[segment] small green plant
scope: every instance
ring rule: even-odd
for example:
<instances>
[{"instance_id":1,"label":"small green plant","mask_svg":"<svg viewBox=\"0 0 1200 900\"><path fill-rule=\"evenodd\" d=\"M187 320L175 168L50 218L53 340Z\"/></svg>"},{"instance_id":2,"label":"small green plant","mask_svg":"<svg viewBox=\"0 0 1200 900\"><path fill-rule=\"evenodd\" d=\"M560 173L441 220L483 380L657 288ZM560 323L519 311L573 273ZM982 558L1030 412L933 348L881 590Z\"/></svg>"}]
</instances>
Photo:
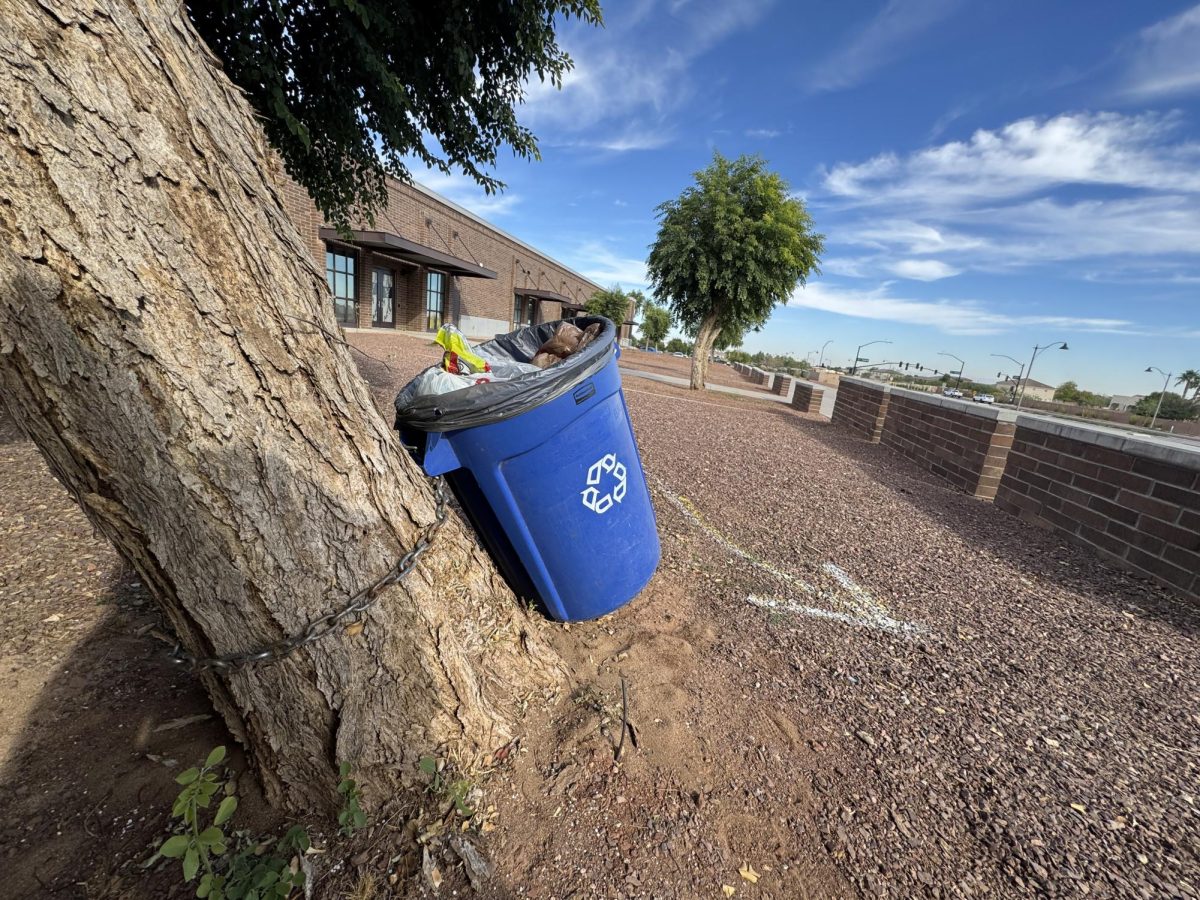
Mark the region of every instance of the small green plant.
<instances>
[{"instance_id":1,"label":"small green plant","mask_svg":"<svg viewBox=\"0 0 1200 900\"><path fill-rule=\"evenodd\" d=\"M439 769L437 761L433 756L423 756L419 762L419 768L422 773L431 777L430 790L436 795L452 803L459 814L469 820L474 814L474 810L466 803L472 788L470 781L464 778L454 779L445 779Z\"/></svg>"},{"instance_id":2,"label":"small green plant","mask_svg":"<svg viewBox=\"0 0 1200 900\"><path fill-rule=\"evenodd\" d=\"M360 805L361 797L361 791L354 779L350 777L351 767L349 763L344 762L339 765L339 778L338 791L343 797L343 806L338 815L338 822L341 827L341 832L348 837L352 835L354 831L366 825L367 818Z\"/></svg>"},{"instance_id":3,"label":"small green plant","mask_svg":"<svg viewBox=\"0 0 1200 900\"><path fill-rule=\"evenodd\" d=\"M177 831L165 841L147 865L162 857L181 860L184 880L189 883L201 874L195 896L210 900L282 900L304 884L304 874L298 859L310 848L309 838L303 828L294 825L279 841L256 842L244 834L235 835L239 846L233 854L225 856L230 842L223 829L239 806L231 784L221 777L220 767L226 756L226 749L219 745L210 752L202 766L187 769L175 778L183 786L172 807L171 816L181 821ZM224 795L207 825L204 811L209 809L219 792Z\"/></svg>"}]
</instances>

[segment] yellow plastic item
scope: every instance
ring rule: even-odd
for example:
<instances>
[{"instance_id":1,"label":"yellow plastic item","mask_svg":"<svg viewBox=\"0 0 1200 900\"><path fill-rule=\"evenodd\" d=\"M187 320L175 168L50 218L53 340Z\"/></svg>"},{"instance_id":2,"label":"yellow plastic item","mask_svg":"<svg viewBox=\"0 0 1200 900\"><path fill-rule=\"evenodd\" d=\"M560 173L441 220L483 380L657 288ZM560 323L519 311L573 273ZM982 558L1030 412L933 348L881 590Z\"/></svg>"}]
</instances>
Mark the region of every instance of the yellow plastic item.
<instances>
[{"instance_id":1,"label":"yellow plastic item","mask_svg":"<svg viewBox=\"0 0 1200 900\"><path fill-rule=\"evenodd\" d=\"M455 354L460 362L466 363L472 373L486 372L489 368L486 360L472 352L471 348L462 333L452 326L441 326L435 338L435 342L443 347L448 352L443 358L443 368L447 368L450 359L449 354Z\"/></svg>"}]
</instances>

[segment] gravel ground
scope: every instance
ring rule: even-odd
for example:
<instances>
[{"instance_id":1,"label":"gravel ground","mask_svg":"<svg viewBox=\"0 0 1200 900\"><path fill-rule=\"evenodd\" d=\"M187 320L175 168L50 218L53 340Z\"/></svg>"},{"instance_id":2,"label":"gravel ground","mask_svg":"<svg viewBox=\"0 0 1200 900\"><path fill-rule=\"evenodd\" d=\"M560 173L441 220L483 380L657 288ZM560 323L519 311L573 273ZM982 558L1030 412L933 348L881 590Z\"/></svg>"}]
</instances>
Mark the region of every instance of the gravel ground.
<instances>
[{"instance_id":1,"label":"gravel ground","mask_svg":"<svg viewBox=\"0 0 1200 900\"><path fill-rule=\"evenodd\" d=\"M810 789L825 850L864 896L1199 896L1200 823L1195 806L1200 762L1197 615L1154 585L1110 568L1079 549L949 488L902 459L789 410L719 394L697 394L638 380L626 392L664 535L664 569L695 592L689 599L720 636L704 649L711 672L688 689L726 694L729 734L741 718L729 706L770 708L796 728L796 778ZM745 781L730 767L731 756L707 760L712 783ZM794 797L781 795L762 815L787 814ZM645 596L611 621L646 614Z\"/></svg>"},{"instance_id":2,"label":"gravel ground","mask_svg":"<svg viewBox=\"0 0 1200 900\"><path fill-rule=\"evenodd\" d=\"M1196 897L1200 867L1198 617L1158 589L944 485L892 454L775 404L629 379L626 393L658 514L664 560L654 581L632 604L598 622L552 627L552 638L576 674L578 690L546 714L533 712L521 757L487 788L497 828L482 840L497 868L484 897L720 898L733 886L737 897ZM0 617L2 785L14 808L0 839L7 874L0 896L75 896L82 880L97 897L118 844L132 864L158 832L173 770L156 759L187 760L222 738L214 719L177 731L158 729L170 717L206 711L203 697L186 676L169 671L141 636L144 597L51 479L29 444L1 422ZM440 353L426 339L362 331L349 341L388 362L359 361L384 409L397 387ZM631 739L613 765L623 678L628 688ZM434 896L416 875L405 875L378 896ZM441 896L467 892L461 867L446 859Z\"/></svg>"},{"instance_id":3,"label":"gravel ground","mask_svg":"<svg viewBox=\"0 0 1200 900\"><path fill-rule=\"evenodd\" d=\"M752 411L713 397L702 411L681 390L629 395L646 466L668 493L685 493L695 511L762 566L739 559L736 575L713 592L715 622L740 638L726 653L749 653L744 685L753 681L755 699L834 730L807 740L813 750L832 753L805 775L820 801L819 824L828 851L867 896L1196 896L1200 883L1200 822L1195 805L1200 764L1197 616L1154 586L1113 570L1056 538L947 488L890 453L783 410ZM815 601L782 574L820 586L832 561L911 631L894 631L749 606L749 593L833 610L855 608L859 596L849 591L849 602Z\"/></svg>"}]
</instances>

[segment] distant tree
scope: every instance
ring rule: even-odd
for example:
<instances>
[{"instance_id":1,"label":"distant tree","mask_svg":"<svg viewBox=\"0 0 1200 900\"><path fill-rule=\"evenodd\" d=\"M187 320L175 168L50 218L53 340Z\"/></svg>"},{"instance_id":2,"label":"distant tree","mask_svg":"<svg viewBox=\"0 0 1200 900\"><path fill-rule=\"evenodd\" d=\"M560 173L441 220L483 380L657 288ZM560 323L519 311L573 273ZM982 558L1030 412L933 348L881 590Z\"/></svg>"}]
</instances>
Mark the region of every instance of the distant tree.
<instances>
[{"instance_id":1,"label":"distant tree","mask_svg":"<svg viewBox=\"0 0 1200 900\"><path fill-rule=\"evenodd\" d=\"M1057 402L1068 403L1077 403L1079 399L1080 391L1075 381L1067 381L1058 386L1053 395L1053 400Z\"/></svg>"},{"instance_id":2,"label":"distant tree","mask_svg":"<svg viewBox=\"0 0 1200 900\"><path fill-rule=\"evenodd\" d=\"M671 338L666 345L666 351L672 353L680 352L684 353L688 353L693 349L691 344L679 338Z\"/></svg>"},{"instance_id":3,"label":"distant tree","mask_svg":"<svg viewBox=\"0 0 1200 900\"><path fill-rule=\"evenodd\" d=\"M1185 386L1182 396L1186 397L1189 389L1193 391L1192 400L1200 399L1200 371L1189 369L1180 374L1176 380L1176 384Z\"/></svg>"},{"instance_id":4,"label":"distant tree","mask_svg":"<svg viewBox=\"0 0 1200 900\"><path fill-rule=\"evenodd\" d=\"M1162 395L1162 403L1158 413L1158 419L1181 420L1191 420L1200 417L1200 407L1195 402L1186 399L1179 394L1168 392L1164 395L1159 391L1142 398L1130 411L1134 415L1150 417L1154 414L1160 395Z\"/></svg>"},{"instance_id":5,"label":"distant tree","mask_svg":"<svg viewBox=\"0 0 1200 900\"><path fill-rule=\"evenodd\" d=\"M1098 407L1107 406L1110 398L1088 391L1079 389L1075 381L1067 381L1060 385L1052 397L1057 402L1072 404L1087 407Z\"/></svg>"},{"instance_id":6,"label":"distant tree","mask_svg":"<svg viewBox=\"0 0 1200 900\"><path fill-rule=\"evenodd\" d=\"M710 167L695 174L695 185L686 188L679 197L658 206L660 227L648 260L648 272L655 297L667 303L686 332L696 337L690 388L703 389L710 349L722 333L733 347L748 329L763 325L776 305L786 301L796 287L817 271L824 236L814 232L812 217L781 176L767 170L764 159L744 156L732 161L716 153Z\"/></svg>"},{"instance_id":7,"label":"distant tree","mask_svg":"<svg viewBox=\"0 0 1200 900\"><path fill-rule=\"evenodd\" d=\"M630 296L618 286L614 286L607 289L595 292L585 305L585 309L589 314L603 316L614 322L619 328L627 319L630 313Z\"/></svg>"},{"instance_id":8,"label":"distant tree","mask_svg":"<svg viewBox=\"0 0 1200 900\"><path fill-rule=\"evenodd\" d=\"M306 188L328 221L345 228L355 208L369 216L386 203L386 175L409 180L409 159L446 173L459 168L491 194L504 185L488 173L501 146L508 145L517 156L536 159L539 155L534 134L517 122L516 108L531 74L558 87L573 62L556 40L555 27L573 17L593 25L601 22L600 0L511 0L505 3L481 3L470 0L417 3L406 0L356 0L340 3L288 0L184 0L197 29L222 62L222 71L243 90L290 175Z\"/></svg>"},{"instance_id":9,"label":"distant tree","mask_svg":"<svg viewBox=\"0 0 1200 900\"><path fill-rule=\"evenodd\" d=\"M627 291L627 296L633 304L633 312L635 316L639 315L650 301L641 290Z\"/></svg>"},{"instance_id":10,"label":"distant tree","mask_svg":"<svg viewBox=\"0 0 1200 900\"><path fill-rule=\"evenodd\" d=\"M658 348L666 338L671 326L671 316L668 308L644 300L641 311L641 322L639 330L644 342Z\"/></svg>"}]
</instances>

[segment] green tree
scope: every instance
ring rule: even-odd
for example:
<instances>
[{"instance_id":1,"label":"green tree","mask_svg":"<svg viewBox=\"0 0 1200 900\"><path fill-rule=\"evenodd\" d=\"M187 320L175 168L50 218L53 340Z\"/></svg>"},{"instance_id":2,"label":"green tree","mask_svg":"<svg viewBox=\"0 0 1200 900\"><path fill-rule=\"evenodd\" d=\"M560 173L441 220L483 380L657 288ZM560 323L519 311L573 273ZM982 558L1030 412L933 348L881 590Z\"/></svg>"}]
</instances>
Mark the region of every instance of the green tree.
<instances>
[{"instance_id":1,"label":"green tree","mask_svg":"<svg viewBox=\"0 0 1200 900\"><path fill-rule=\"evenodd\" d=\"M1068 403L1079 403L1080 391L1075 381L1067 381L1060 385L1055 391L1052 399L1057 402Z\"/></svg>"},{"instance_id":2,"label":"green tree","mask_svg":"<svg viewBox=\"0 0 1200 900\"><path fill-rule=\"evenodd\" d=\"M641 322L639 329L644 342L654 347L658 348L666 338L671 326L671 316L669 310L663 306L651 302L643 304L641 311Z\"/></svg>"},{"instance_id":3,"label":"green tree","mask_svg":"<svg viewBox=\"0 0 1200 900\"><path fill-rule=\"evenodd\" d=\"M1057 402L1072 404L1087 407L1096 407L1107 406L1110 398L1088 391L1079 389L1077 383L1073 381L1067 381L1060 385L1052 397Z\"/></svg>"},{"instance_id":4,"label":"green tree","mask_svg":"<svg viewBox=\"0 0 1200 900\"><path fill-rule=\"evenodd\" d=\"M1184 389L1182 396L1186 397L1189 389L1193 391L1192 400L1200 399L1200 372L1193 369L1189 369L1180 374L1177 378L1176 385L1183 385Z\"/></svg>"},{"instance_id":5,"label":"green tree","mask_svg":"<svg viewBox=\"0 0 1200 900\"><path fill-rule=\"evenodd\" d=\"M1171 392L1155 392L1141 399L1130 411L1134 415L1150 417L1154 415L1160 396L1162 396L1162 402L1157 414L1158 419L1179 420L1192 420L1200 416L1200 406L1178 394Z\"/></svg>"},{"instance_id":6,"label":"green tree","mask_svg":"<svg viewBox=\"0 0 1200 900\"><path fill-rule=\"evenodd\" d=\"M573 62L556 41L555 26L564 19L577 18L592 25L601 23L600 0L513 0L503 3L456 0L428 3L411 0L355 0L342 3L290 0L184 0L196 28L223 63L224 71L245 93L290 175L306 188L330 223L347 228L354 210L368 218L386 202L386 175L409 180L408 157L444 172L460 169L491 193L504 185L487 172L504 144L520 157L539 158L535 136L518 122L515 111L530 73L558 87Z\"/></svg>"},{"instance_id":7,"label":"green tree","mask_svg":"<svg viewBox=\"0 0 1200 900\"><path fill-rule=\"evenodd\" d=\"M667 352L674 353L689 353L693 348L689 343L679 338L671 338L665 348Z\"/></svg>"},{"instance_id":8,"label":"green tree","mask_svg":"<svg viewBox=\"0 0 1200 900\"><path fill-rule=\"evenodd\" d=\"M814 232L812 219L801 200L794 198L784 178L768 170L763 158L743 156L731 161L717 152L710 167L695 174L695 184L657 208L661 226L648 258L648 270L655 298L667 303L685 332L696 337L690 388L703 389L710 350L718 336L724 335L729 346L737 346L746 330L764 325L775 305L786 301L796 287L817 271L824 236Z\"/></svg>"},{"instance_id":9,"label":"green tree","mask_svg":"<svg viewBox=\"0 0 1200 900\"><path fill-rule=\"evenodd\" d=\"M615 286L595 292L585 305L585 309L589 314L603 316L614 322L619 328L627 320L630 313L631 297L618 286Z\"/></svg>"}]
</instances>

